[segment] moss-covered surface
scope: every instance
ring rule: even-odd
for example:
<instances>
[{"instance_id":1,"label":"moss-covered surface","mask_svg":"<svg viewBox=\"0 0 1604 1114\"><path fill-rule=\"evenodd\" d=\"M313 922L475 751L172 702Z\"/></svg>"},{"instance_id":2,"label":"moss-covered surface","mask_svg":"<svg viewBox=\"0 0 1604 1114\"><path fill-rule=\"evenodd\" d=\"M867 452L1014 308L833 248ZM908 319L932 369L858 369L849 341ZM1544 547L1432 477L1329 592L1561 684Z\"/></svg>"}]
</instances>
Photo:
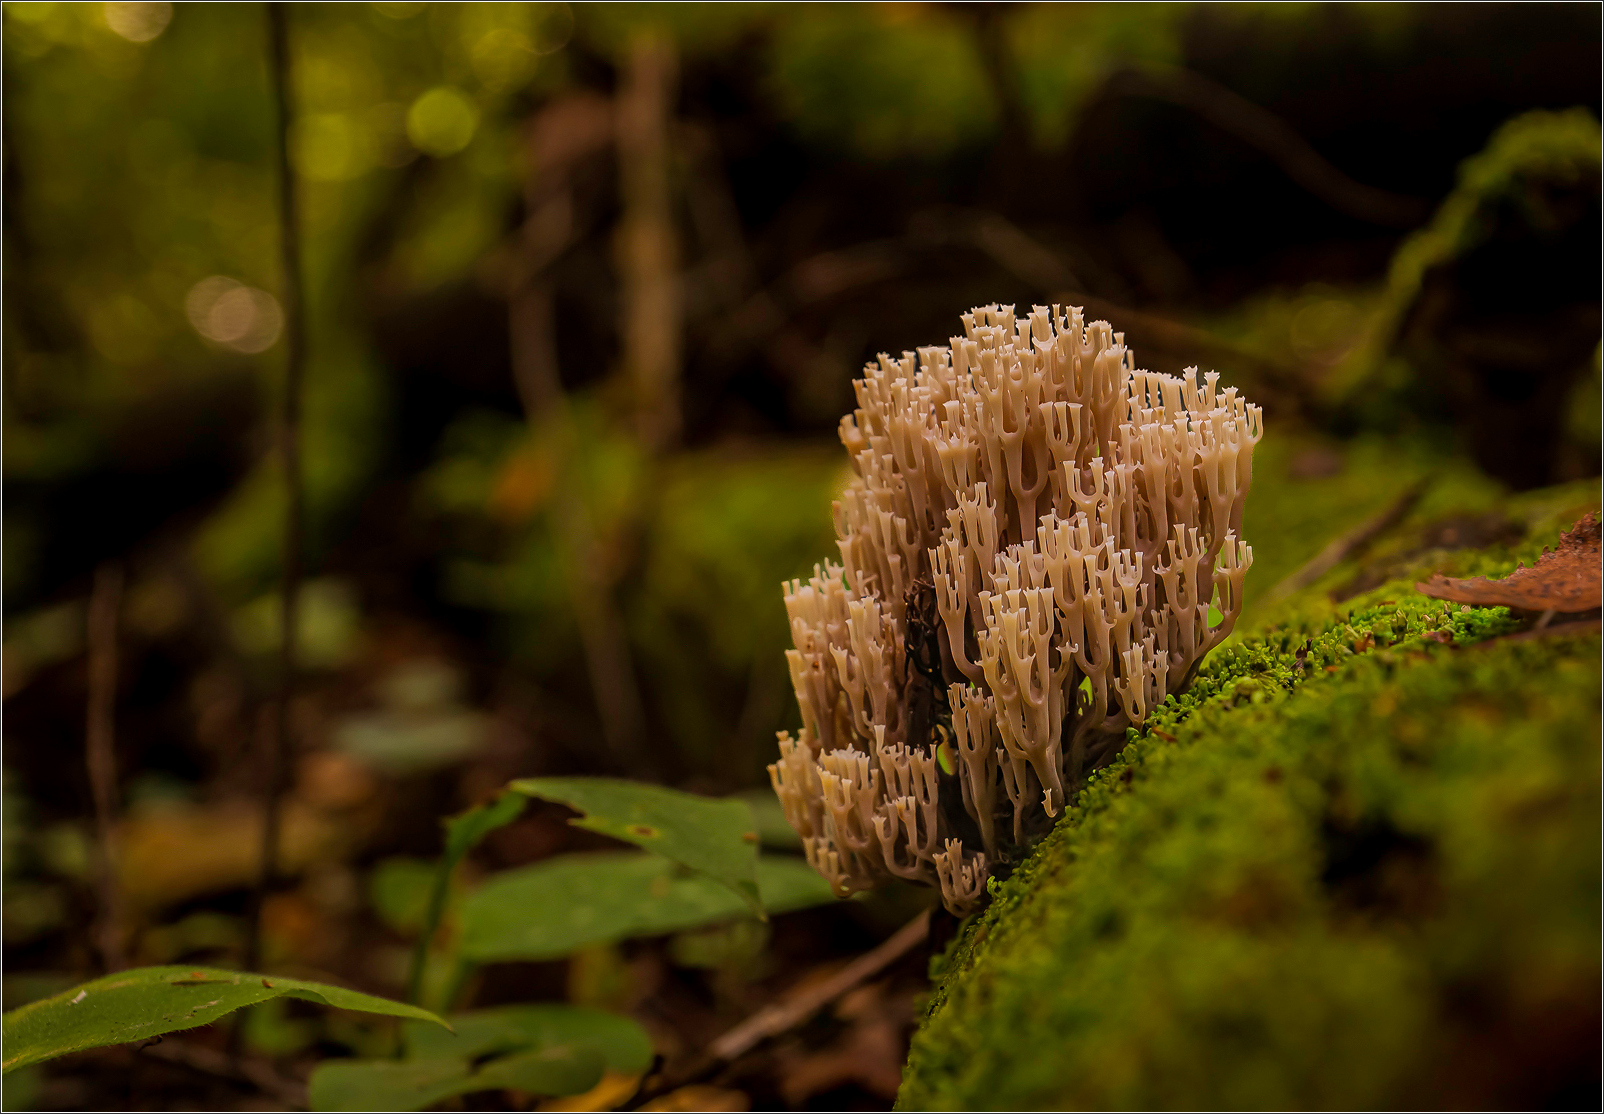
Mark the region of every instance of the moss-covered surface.
<instances>
[{"instance_id":1,"label":"moss-covered surface","mask_svg":"<svg viewBox=\"0 0 1604 1114\"><path fill-rule=\"evenodd\" d=\"M1188 695L1168 704L1089 785L1046 841L934 964L935 985L905 1075L898 1108L1024 1109L1596 1106L1599 1097L1600 967L1600 642L1597 632L1529 635L1505 609L1466 609L1420 597L1411 585L1430 572L1501 575L1532 559L1598 498L1598 481L1511 498L1450 470L1396 529L1295 597L1262 609L1251 632L1212 656Z\"/></svg>"}]
</instances>

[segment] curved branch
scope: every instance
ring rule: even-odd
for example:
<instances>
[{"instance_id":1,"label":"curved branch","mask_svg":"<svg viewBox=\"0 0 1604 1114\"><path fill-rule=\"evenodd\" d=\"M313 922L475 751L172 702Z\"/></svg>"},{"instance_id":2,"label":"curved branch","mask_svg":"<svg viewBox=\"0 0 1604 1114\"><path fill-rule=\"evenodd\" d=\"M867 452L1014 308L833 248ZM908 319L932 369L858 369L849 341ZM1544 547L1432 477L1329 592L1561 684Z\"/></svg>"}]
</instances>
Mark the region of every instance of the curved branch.
<instances>
[{"instance_id":1,"label":"curved branch","mask_svg":"<svg viewBox=\"0 0 1604 1114\"><path fill-rule=\"evenodd\" d=\"M1185 69L1126 69L1113 76L1108 83L1109 91L1167 101L1194 113L1265 154L1296 183L1337 210L1362 221L1387 227L1408 228L1419 227L1431 210L1430 202L1358 183L1329 162L1280 117L1205 76Z\"/></svg>"}]
</instances>

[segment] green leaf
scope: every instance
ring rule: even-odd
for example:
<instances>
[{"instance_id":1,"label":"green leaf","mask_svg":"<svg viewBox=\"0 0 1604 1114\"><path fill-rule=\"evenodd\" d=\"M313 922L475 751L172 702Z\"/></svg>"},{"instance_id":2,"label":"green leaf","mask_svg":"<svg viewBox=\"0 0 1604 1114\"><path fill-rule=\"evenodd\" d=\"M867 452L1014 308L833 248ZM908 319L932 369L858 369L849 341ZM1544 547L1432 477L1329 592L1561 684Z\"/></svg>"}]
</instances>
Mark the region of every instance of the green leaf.
<instances>
[{"instance_id":1,"label":"green leaf","mask_svg":"<svg viewBox=\"0 0 1604 1114\"><path fill-rule=\"evenodd\" d=\"M397 933L409 938L421 931L426 921L438 863L434 860L396 856L377 862L369 876L368 895L373 911L381 922Z\"/></svg>"},{"instance_id":2,"label":"green leaf","mask_svg":"<svg viewBox=\"0 0 1604 1114\"><path fill-rule=\"evenodd\" d=\"M454 1095L508 1088L554 1096L584 1093L596 1085L604 1071L641 1072L651 1064L653 1051L650 1039L635 1021L601 1011L559 1004L528 1004L453 1014L453 1033L419 1023L408 1023L404 1030L405 1061L334 1061L318 1067L310 1082L311 1106L317 1110L418 1109Z\"/></svg>"},{"instance_id":3,"label":"green leaf","mask_svg":"<svg viewBox=\"0 0 1604 1114\"><path fill-rule=\"evenodd\" d=\"M446 858L453 866L487 835L516 819L523 810L525 802L520 792L510 790L503 793L492 803L470 809L445 821L446 837Z\"/></svg>"},{"instance_id":4,"label":"green leaf","mask_svg":"<svg viewBox=\"0 0 1604 1114\"><path fill-rule=\"evenodd\" d=\"M464 1057L399 1061L329 1061L318 1066L309 1080L310 1108L321 1111L419 1110L456 1095L514 1088L539 1095L560 1096L585 1093L599 1082L604 1070L604 1055L590 1046L563 1046L522 1053L490 1061L477 1069Z\"/></svg>"},{"instance_id":5,"label":"green leaf","mask_svg":"<svg viewBox=\"0 0 1604 1114\"><path fill-rule=\"evenodd\" d=\"M509 790L502 793L494 803L472 808L443 822L445 830L445 851L436 869L422 932L416 942L409 972L406 997L409 1002L417 1002L420 996L430 948L446 904L452 874L461 859L489 833L511 822L522 812L526 800L517 792Z\"/></svg>"},{"instance_id":6,"label":"green leaf","mask_svg":"<svg viewBox=\"0 0 1604 1114\"><path fill-rule=\"evenodd\" d=\"M454 1089L471 1073L468 1063L460 1058L424 1061L327 1061L320 1064L311 1075L308 1088L310 1109L324 1111L369 1110L411 1110L420 1109L459 1092Z\"/></svg>"},{"instance_id":7,"label":"green leaf","mask_svg":"<svg viewBox=\"0 0 1604 1114\"><path fill-rule=\"evenodd\" d=\"M162 1034L205 1025L237 1009L284 995L339 1008L421 1020L445 1026L446 1022L427 1010L333 986L295 979L206 968L169 966L134 969L113 974L4 1014L4 1071L89 1048L138 1041Z\"/></svg>"},{"instance_id":8,"label":"green leaf","mask_svg":"<svg viewBox=\"0 0 1604 1114\"><path fill-rule=\"evenodd\" d=\"M777 914L822 905L834 904L841 900L826 881L804 859L784 855L760 856L757 869L758 885L766 908Z\"/></svg>"},{"instance_id":9,"label":"green leaf","mask_svg":"<svg viewBox=\"0 0 1604 1114\"><path fill-rule=\"evenodd\" d=\"M622 1073L641 1072L650 1065L654 1051L649 1036L635 1021L605 1011L568 1005L540 1003L509 1006L454 1014L449 1019L456 1035L422 1023L408 1023L403 1030L407 1058L423 1060L457 1056L473 1060L492 1054L568 1045L594 1047L604 1056L606 1070Z\"/></svg>"},{"instance_id":10,"label":"green leaf","mask_svg":"<svg viewBox=\"0 0 1604 1114\"><path fill-rule=\"evenodd\" d=\"M605 1054L591 1045L573 1045L520 1053L488 1061L468 1079L467 1091L513 1088L539 1095L560 1096L581 1094L592 1089L600 1082L606 1066Z\"/></svg>"},{"instance_id":11,"label":"green leaf","mask_svg":"<svg viewBox=\"0 0 1604 1114\"><path fill-rule=\"evenodd\" d=\"M661 858L624 851L562 855L527 867L496 874L463 901L461 954L471 961L547 960L562 957L581 947L633 937L664 934L745 916L749 909L727 889L702 875L683 873ZM827 883L802 860L781 856L759 858L756 874L764 906L775 913L836 901Z\"/></svg>"},{"instance_id":12,"label":"green leaf","mask_svg":"<svg viewBox=\"0 0 1604 1114\"><path fill-rule=\"evenodd\" d=\"M761 918L764 914L755 875L758 838L750 809L740 800L707 798L645 783L599 778L541 778L512 781L510 788L521 793L566 804L586 814L570 823L634 844L701 873L728 887Z\"/></svg>"}]
</instances>

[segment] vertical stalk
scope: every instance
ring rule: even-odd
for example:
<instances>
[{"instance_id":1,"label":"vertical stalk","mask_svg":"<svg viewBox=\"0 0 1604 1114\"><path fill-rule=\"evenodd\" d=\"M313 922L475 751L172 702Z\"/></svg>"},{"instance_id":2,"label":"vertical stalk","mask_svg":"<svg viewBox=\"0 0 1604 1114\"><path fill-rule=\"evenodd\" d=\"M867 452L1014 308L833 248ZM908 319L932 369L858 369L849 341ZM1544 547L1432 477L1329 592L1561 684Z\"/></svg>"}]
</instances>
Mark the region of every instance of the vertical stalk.
<instances>
[{"instance_id":1,"label":"vertical stalk","mask_svg":"<svg viewBox=\"0 0 1604 1114\"><path fill-rule=\"evenodd\" d=\"M617 244L623 291L623 360L634 389L640 438L653 453L672 448L680 438L682 424L680 398L681 310L677 272L678 256L672 209L670 129L676 80L676 57L671 40L660 32L642 31L631 45L618 96L616 133L623 209Z\"/></svg>"},{"instance_id":2,"label":"vertical stalk","mask_svg":"<svg viewBox=\"0 0 1604 1114\"><path fill-rule=\"evenodd\" d=\"M298 598L302 568L304 493L301 460L301 408L305 361L305 323L300 279L301 263L295 181L288 154L291 86L287 4L280 3L266 4L270 51L270 72L276 110L275 148L282 273L280 294L285 324L285 371L279 444L286 487L282 569L278 684L265 763L264 810L259 878L249 926L247 969L255 969L260 965L262 905L277 879L282 800L292 749L290 716L297 664Z\"/></svg>"},{"instance_id":3,"label":"vertical stalk","mask_svg":"<svg viewBox=\"0 0 1604 1114\"><path fill-rule=\"evenodd\" d=\"M648 746L644 706L633 670L625 627L611 594L585 495L573 476L577 454L575 424L558 375L553 301L549 283L538 278L509 291L509 330L514 381L532 429L546 416L555 439L559 474L555 486L555 523L568 578L569 599L575 614L592 689L609 753L619 768L646 777L663 776L663 764Z\"/></svg>"},{"instance_id":4,"label":"vertical stalk","mask_svg":"<svg viewBox=\"0 0 1604 1114\"><path fill-rule=\"evenodd\" d=\"M117 775L115 753L115 708L118 673L117 625L123 586L123 572L117 564L108 560L95 572L88 613L88 690L86 736L86 758L96 817L96 869L100 908L95 936L108 973L125 968L124 921L114 841L117 797Z\"/></svg>"}]
</instances>

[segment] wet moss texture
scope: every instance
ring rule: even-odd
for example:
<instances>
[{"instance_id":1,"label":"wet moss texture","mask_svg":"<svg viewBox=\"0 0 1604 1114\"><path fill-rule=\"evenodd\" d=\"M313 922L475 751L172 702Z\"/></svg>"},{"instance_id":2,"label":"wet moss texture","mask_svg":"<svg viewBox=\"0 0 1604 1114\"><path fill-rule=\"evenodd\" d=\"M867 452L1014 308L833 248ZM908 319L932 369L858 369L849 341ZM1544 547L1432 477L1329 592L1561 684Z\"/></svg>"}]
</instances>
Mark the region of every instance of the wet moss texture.
<instances>
[{"instance_id":1,"label":"wet moss texture","mask_svg":"<svg viewBox=\"0 0 1604 1114\"><path fill-rule=\"evenodd\" d=\"M1439 474L1402 522L1298 593L1262 606L1242 637L1213 654L1188 695L1172 699L1087 786L1052 834L933 964L934 984L897 1100L899 1109L1596 1107L1600 1094L1600 643L1597 626L1539 633L1503 608L1466 608L1424 598L1411 585L1430 573L1501 576L1555 542L1561 529L1598 504L1597 480L1510 498L1451 471Z\"/></svg>"}]
</instances>

